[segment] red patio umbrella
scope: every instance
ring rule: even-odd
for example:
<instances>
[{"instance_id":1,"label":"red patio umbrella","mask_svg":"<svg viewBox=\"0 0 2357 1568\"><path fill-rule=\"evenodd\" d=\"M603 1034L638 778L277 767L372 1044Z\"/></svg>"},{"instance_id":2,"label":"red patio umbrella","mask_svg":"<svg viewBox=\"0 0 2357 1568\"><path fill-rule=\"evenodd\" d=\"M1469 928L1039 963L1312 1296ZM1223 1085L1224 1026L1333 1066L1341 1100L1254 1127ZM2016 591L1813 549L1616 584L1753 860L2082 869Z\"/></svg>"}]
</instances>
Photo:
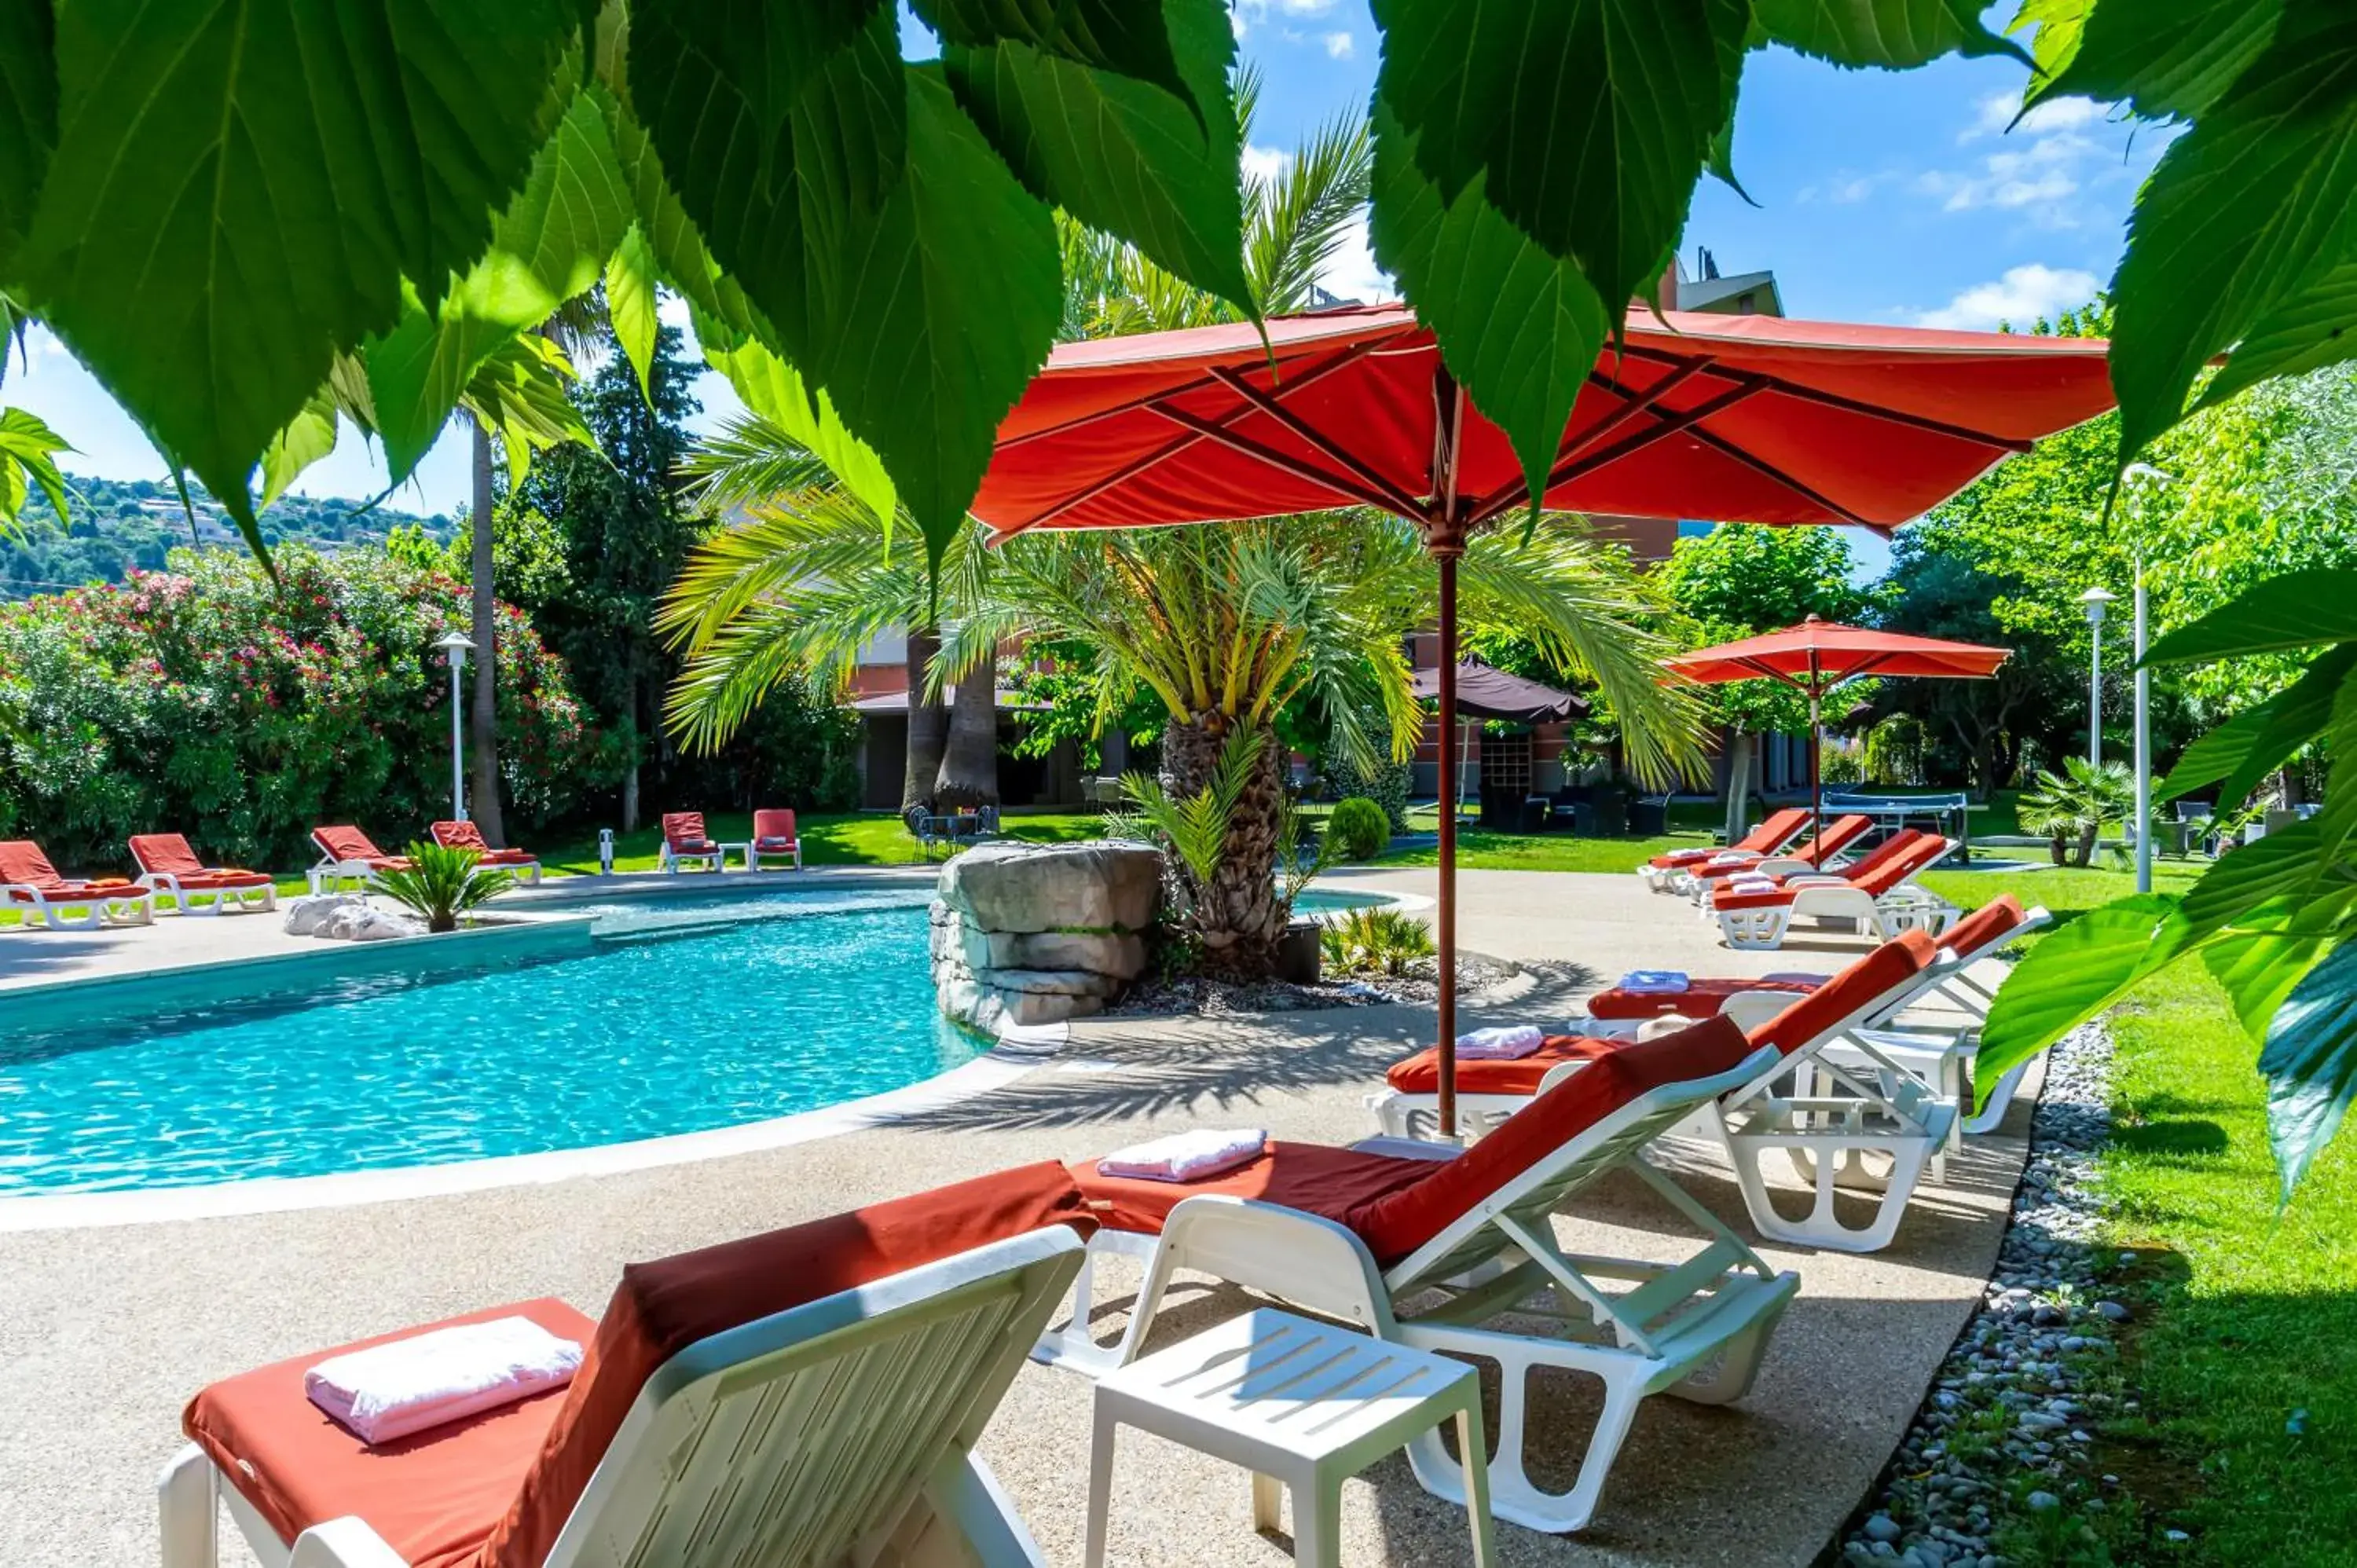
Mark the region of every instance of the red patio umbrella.
<instances>
[{"instance_id":1,"label":"red patio umbrella","mask_svg":"<svg viewBox=\"0 0 2357 1568\"><path fill-rule=\"evenodd\" d=\"M1803 693L1810 703L1810 782L1813 826L1822 829L1821 751L1822 702L1826 692L1846 682L1864 677L1989 678L2012 650L1830 623L1812 614L1800 626L1699 650L1664 661L1669 672L1693 684L1711 684L1771 678Z\"/></svg>"},{"instance_id":2,"label":"red patio umbrella","mask_svg":"<svg viewBox=\"0 0 2357 1568\"><path fill-rule=\"evenodd\" d=\"M1035 528L1154 527L1366 504L1417 523L1438 565L1441 733L1456 724L1456 564L1469 532L1528 506L1531 490L1503 434L1475 409L1443 363L1432 334L1404 306L1361 306L1270 320L1265 332L1239 323L1061 345L1002 424L996 455L972 510L1003 537ZM1620 343L1588 366L1541 495L1549 508L1655 517L1896 527L1948 497L2007 455L2112 406L2104 341L1640 311ZM1454 1132L1454 812L1442 811L1437 932L1442 1129ZM1439 796L1453 795L1453 759L1442 746Z\"/></svg>"}]
</instances>

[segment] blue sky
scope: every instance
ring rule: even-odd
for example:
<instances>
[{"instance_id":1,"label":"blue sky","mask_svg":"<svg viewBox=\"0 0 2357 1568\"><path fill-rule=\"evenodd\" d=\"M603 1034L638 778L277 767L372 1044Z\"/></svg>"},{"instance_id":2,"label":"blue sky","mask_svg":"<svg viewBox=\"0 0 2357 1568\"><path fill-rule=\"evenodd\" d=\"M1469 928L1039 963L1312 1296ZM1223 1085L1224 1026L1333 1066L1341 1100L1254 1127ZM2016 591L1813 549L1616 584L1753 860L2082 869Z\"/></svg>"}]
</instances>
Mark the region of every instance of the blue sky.
<instances>
[{"instance_id":1,"label":"blue sky","mask_svg":"<svg viewBox=\"0 0 2357 1568\"><path fill-rule=\"evenodd\" d=\"M1910 73L1845 72L1780 50L1754 56L1747 66L1735 143L1736 166L1757 208L1709 179L1698 190L1680 254L1691 274L1697 246L1708 246L1724 274L1772 269L1787 312L1797 317L1976 328L2018 323L2084 301L2115 264L2135 190L2160 152L2161 137L2128 129L2083 100L2050 104L2007 133L2025 69L2007 59L1946 60ZM1274 164L1321 121L1361 108L1374 82L1376 38L1364 0L1233 0L1241 47L1266 78L1251 157ZM80 449L63 463L75 471L126 478L161 477L161 464L132 424L54 339L36 331L24 361L12 360L0 399L38 412ZM447 438L391 504L427 512L455 510L468 491L462 443ZM361 497L382 488L382 465L351 435L296 486L310 494ZM1360 236L1329 264L1326 281L1335 293L1366 299L1386 291ZM735 407L726 385L708 374L702 384L707 425ZM1863 564L1878 565L1883 551L1861 536Z\"/></svg>"}]
</instances>

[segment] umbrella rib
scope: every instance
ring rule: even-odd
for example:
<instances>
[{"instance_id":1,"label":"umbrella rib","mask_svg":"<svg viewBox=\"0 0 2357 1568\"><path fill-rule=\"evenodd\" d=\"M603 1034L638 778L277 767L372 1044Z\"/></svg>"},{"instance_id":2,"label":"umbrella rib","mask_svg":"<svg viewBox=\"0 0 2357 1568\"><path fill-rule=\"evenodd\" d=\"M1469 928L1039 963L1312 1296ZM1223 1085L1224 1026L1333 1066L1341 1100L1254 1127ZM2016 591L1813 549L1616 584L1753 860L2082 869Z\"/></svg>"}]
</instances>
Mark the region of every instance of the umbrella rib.
<instances>
[{"instance_id":1,"label":"umbrella rib","mask_svg":"<svg viewBox=\"0 0 2357 1568\"><path fill-rule=\"evenodd\" d=\"M1773 391L1803 401L1907 425L1928 432L2015 453L2029 453L2035 444L2028 440L2002 436L1883 405L1874 404L1787 380L1769 372L1751 372L1765 380ZM1621 350L1631 357L1668 364L1710 363L1707 360L1697 361L1684 356L1631 342Z\"/></svg>"},{"instance_id":2,"label":"umbrella rib","mask_svg":"<svg viewBox=\"0 0 2357 1568\"><path fill-rule=\"evenodd\" d=\"M1149 406L1163 400L1205 390L1215 383L1216 370L1175 387L1159 390L1106 408L1093 410L1065 421L996 442L998 451L1011 450L1036 441L1060 435ZM1396 341L1404 333L1353 344L1311 364L1291 383L1297 390Z\"/></svg>"},{"instance_id":3,"label":"umbrella rib","mask_svg":"<svg viewBox=\"0 0 2357 1568\"><path fill-rule=\"evenodd\" d=\"M1884 525L1874 523L1736 444L1701 426L1701 422L1758 392L1769 390L1773 378L1746 374L1738 385L1644 432L1635 445L1622 443L1630 450L1682 429L1699 442L1752 469L1847 523L1889 532ZM1577 467L1562 482L1628 454L1618 449L1598 455L1598 461ZM1624 396L1636 395L1624 384L1598 371L1598 376L1609 389ZM1719 374L1736 374L1714 366Z\"/></svg>"},{"instance_id":4,"label":"umbrella rib","mask_svg":"<svg viewBox=\"0 0 2357 1568\"><path fill-rule=\"evenodd\" d=\"M1211 420L1156 403L1147 405L1148 410L1192 433L1188 440L1174 445L1192 445L1195 440L1210 440L1295 478L1328 487L1365 504L1414 518L1423 515L1421 506L1387 487L1379 489L1361 484L1354 476L1336 475L1232 430L1226 423ZM1226 416L1231 423L1256 411L1249 403Z\"/></svg>"},{"instance_id":5,"label":"umbrella rib","mask_svg":"<svg viewBox=\"0 0 2357 1568\"><path fill-rule=\"evenodd\" d=\"M1627 422L1647 412L1685 381L1710 366L1709 360L1686 360L1642 393L1634 394L1593 370L1587 378L1589 383L1604 387L1627 399L1621 406L1582 435L1575 446L1560 455L1544 485L1547 489L1562 482L1564 470ZM1478 501L1471 517L1473 524L1488 521L1516 505L1528 492L1526 480L1517 478Z\"/></svg>"},{"instance_id":6,"label":"umbrella rib","mask_svg":"<svg viewBox=\"0 0 2357 1568\"><path fill-rule=\"evenodd\" d=\"M1395 483L1284 405L1276 395L1253 386L1227 367L1214 367L1209 374L1326 457L1346 468L1370 489L1392 497L1392 508L1409 517L1420 516L1423 510ZM1298 390L1305 382L1297 381L1285 390Z\"/></svg>"},{"instance_id":7,"label":"umbrella rib","mask_svg":"<svg viewBox=\"0 0 2357 1568\"><path fill-rule=\"evenodd\" d=\"M1608 466L1674 435L1690 431L1699 437L1708 438L1698 424L1766 389L1759 378L1745 377L1738 384L1693 407L1666 416L1650 409L1661 422L1607 446L1558 466L1548 479L1550 489ZM1619 383L1599 376L1604 384L1625 396L1635 395Z\"/></svg>"}]
</instances>

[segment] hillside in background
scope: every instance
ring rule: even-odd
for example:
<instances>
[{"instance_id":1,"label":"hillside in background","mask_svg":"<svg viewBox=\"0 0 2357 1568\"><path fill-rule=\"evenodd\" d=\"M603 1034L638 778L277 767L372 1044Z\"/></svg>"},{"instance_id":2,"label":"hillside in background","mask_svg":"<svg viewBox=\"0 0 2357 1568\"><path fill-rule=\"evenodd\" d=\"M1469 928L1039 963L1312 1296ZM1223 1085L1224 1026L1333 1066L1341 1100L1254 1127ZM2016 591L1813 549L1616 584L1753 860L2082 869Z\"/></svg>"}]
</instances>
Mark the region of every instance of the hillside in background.
<instances>
[{"instance_id":1,"label":"hillside in background","mask_svg":"<svg viewBox=\"0 0 2357 1568\"><path fill-rule=\"evenodd\" d=\"M163 481L128 481L72 476L71 516L64 528L38 491L23 513L24 538L0 541L0 598L19 598L96 582L120 582L134 569L161 569L171 548L189 546L246 548L231 521L202 489L191 482L195 531L173 487ZM423 517L382 506L361 513L359 501L286 495L260 514L267 540L297 541L325 550L382 542L392 528L416 522L437 538L447 538L457 525L447 516Z\"/></svg>"}]
</instances>

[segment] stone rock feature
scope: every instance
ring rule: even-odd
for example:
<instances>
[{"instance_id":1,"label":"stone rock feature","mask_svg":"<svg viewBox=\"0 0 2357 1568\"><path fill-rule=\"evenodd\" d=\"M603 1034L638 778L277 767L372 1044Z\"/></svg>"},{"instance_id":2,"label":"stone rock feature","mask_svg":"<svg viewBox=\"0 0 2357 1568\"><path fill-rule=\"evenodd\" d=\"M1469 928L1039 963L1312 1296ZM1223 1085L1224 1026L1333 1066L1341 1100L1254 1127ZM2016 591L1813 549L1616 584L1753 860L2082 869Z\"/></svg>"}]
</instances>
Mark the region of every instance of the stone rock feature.
<instances>
[{"instance_id":1,"label":"stone rock feature","mask_svg":"<svg viewBox=\"0 0 2357 1568\"><path fill-rule=\"evenodd\" d=\"M310 895L292 900L285 910L282 927L288 934L347 940L376 940L425 934L425 923L411 916L376 908L361 895Z\"/></svg>"},{"instance_id":2,"label":"stone rock feature","mask_svg":"<svg viewBox=\"0 0 2357 1568\"><path fill-rule=\"evenodd\" d=\"M981 844L952 859L942 870L931 912L931 962L939 1004L945 1015L984 1032L1061 1022L1100 1012L1144 972L1147 961L1143 933L1151 924L1160 897L1161 853L1148 846L1110 842L1058 845Z\"/></svg>"}]
</instances>

